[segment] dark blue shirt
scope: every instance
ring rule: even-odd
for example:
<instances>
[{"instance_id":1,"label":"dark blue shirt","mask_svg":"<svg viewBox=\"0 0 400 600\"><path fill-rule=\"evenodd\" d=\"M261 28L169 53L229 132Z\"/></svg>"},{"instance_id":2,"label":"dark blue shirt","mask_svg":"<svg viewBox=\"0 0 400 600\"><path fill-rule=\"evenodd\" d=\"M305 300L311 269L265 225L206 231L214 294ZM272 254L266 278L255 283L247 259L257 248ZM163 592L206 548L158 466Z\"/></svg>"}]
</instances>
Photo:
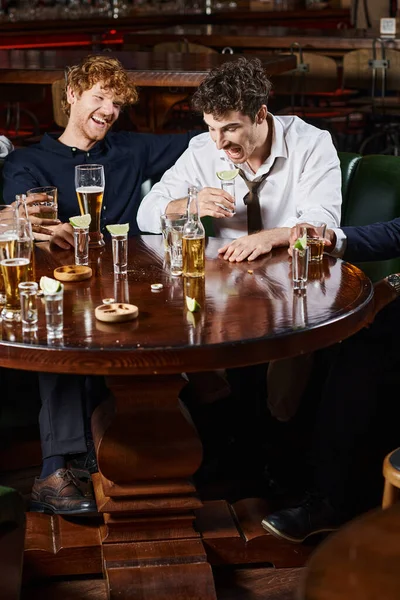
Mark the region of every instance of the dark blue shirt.
<instances>
[{"instance_id":1,"label":"dark blue shirt","mask_svg":"<svg viewBox=\"0 0 400 600\"><path fill-rule=\"evenodd\" d=\"M15 195L24 193L31 188L52 185L58 188L59 219L63 222L68 221L69 217L79 214L79 210L75 187L75 166L83 164L103 164L105 173L105 189L101 222L101 228L104 233L105 224L130 223L130 236L139 233L136 217L141 198L141 186L144 181L161 175L172 166L187 147L190 139L199 132L158 135L127 132L111 132L87 152L58 142L58 137L45 134L39 143L27 148L17 149L7 156L3 170L4 187L3 192L5 203L9 204L15 200Z\"/></svg>"}]
</instances>

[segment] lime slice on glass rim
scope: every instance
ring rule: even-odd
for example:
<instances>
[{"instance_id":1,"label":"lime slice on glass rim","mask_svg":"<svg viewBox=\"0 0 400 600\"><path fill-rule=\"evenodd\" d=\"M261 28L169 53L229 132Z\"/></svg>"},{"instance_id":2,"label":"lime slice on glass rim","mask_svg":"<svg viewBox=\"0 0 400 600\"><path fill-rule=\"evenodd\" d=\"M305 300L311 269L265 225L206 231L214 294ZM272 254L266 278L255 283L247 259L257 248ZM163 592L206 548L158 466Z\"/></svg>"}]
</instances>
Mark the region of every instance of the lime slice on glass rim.
<instances>
[{"instance_id":1,"label":"lime slice on glass rim","mask_svg":"<svg viewBox=\"0 0 400 600\"><path fill-rule=\"evenodd\" d=\"M61 290L61 283L57 280L46 276L42 276L40 279L39 286L42 291L46 294L52 294L56 293Z\"/></svg>"},{"instance_id":2,"label":"lime slice on glass rim","mask_svg":"<svg viewBox=\"0 0 400 600\"><path fill-rule=\"evenodd\" d=\"M293 247L298 250L303 251L307 248L307 237L305 234L304 236L297 238L295 242L294 243Z\"/></svg>"},{"instance_id":3,"label":"lime slice on glass rim","mask_svg":"<svg viewBox=\"0 0 400 600\"><path fill-rule=\"evenodd\" d=\"M188 296L186 296L186 305L188 310L193 313L193 312L197 312L201 307L199 303L197 302L195 298L192 298Z\"/></svg>"},{"instance_id":4,"label":"lime slice on glass rim","mask_svg":"<svg viewBox=\"0 0 400 600\"><path fill-rule=\"evenodd\" d=\"M216 173L217 177L222 181L229 181L235 179L239 173L239 169L235 169L231 170L224 170L217 172Z\"/></svg>"},{"instance_id":5,"label":"lime slice on glass rim","mask_svg":"<svg viewBox=\"0 0 400 600\"><path fill-rule=\"evenodd\" d=\"M85 215L81 215L70 217L69 221L72 226L77 227L84 228L89 227L89 226L91 222L91 215L89 214L83 214Z\"/></svg>"},{"instance_id":6,"label":"lime slice on glass rim","mask_svg":"<svg viewBox=\"0 0 400 600\"><path fill-rule=\"evenodd\" d=\"M129 229L129 222L124 224L106 225L106 228L111 235L123 235L128 233Z\"/></svg>"}]
</instances>

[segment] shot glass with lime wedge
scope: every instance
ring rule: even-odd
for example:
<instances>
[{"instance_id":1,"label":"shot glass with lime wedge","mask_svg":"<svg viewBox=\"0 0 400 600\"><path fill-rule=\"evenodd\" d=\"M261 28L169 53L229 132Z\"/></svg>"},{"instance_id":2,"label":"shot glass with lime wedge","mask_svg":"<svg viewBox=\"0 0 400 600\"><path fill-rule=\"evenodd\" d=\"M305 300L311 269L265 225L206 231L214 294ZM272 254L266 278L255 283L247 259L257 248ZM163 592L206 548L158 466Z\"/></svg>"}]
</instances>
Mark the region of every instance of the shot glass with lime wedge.
<instances>
[{"instance_id":1,"label":"shot glass with lime wedge","mask_svg":"<svg viewBox=\"0 0 400 600\"><path fill-rule=\"evenodd\" d=\"M112 239L112 250L113 256L114 274L121 275L127 275L128 253L128 239L129 223L123 224L107 225L106 228L111 235Z\"/></svg>"},{"instance_id":2,"label":"shot glass with lime wedge","mask_svg":"<svg viewBox=\"0 0 400 600\"><path fill-rule=\"evenodd\" d=\"M309 248L307 242L306 230L303 235L295 240L292 251L292 270L293 286L294 290L304 290L308 279L308 268Z\"/></svg>"},{"instance_id":3,"label":"shot glass with lime wedge","mask_svg":"<svg viewBox=\"0 0 400 600\"><path fill-rule=\"evenodd\" d=\"M221 189L222 189L232 196L232 197L235 202L235 179L239 173L239 169L233 169L231 170L223 170L216 173L217 176L221 183ZM217 204L229 212L235 215L235 209L230 210L225 207L221 204Z\"/></svg>"},{"instance_id":4,"label":"shot glass with lime wedge","mask_svg":"<svg viewBox=\"0 0 400 600\"><path fill-rule=\"evenodd\" d=\"M84 215L74 216L69 219L70 223L73 227L74 231L74 241L75 263L77 265L89 265L89 228L91 221L91 214L86 214Z\"/></svg>"},{"instance_id":5,"label":"shot glass with lime wedge","mask_svg":"<svg viewBox=\"0 0 400 600\"><path fill-rule=\"evenodd\" d=\"M60 338L63 336L63 294L64 288L62 283L55 279L44 276L42 276L39 283L39 287L43 291L45 303L46 324L47 336L49 340Z\"/></svg>"}]
</instances>

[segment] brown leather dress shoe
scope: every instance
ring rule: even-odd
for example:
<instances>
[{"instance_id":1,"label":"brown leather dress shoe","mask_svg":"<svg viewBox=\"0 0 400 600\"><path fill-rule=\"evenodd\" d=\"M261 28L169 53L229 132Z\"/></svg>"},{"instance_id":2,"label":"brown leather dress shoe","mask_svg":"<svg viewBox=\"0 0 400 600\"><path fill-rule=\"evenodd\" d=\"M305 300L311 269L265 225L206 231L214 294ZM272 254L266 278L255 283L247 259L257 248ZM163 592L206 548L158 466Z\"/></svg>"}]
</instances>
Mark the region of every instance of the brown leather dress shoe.
<instances>
[{"instance_id":1,"label":"brown leather dress shoe","mask_svg":"<svg viewBox=\"0 0 400 600\"><path fill-rule=\"evenodd\" d=\"M97 514L96 502L92 493L88 494L84 493L73 473L69 469L62 468L43 479L36 478L31 494L30 511L53 514L89 516L91 514Z\"/></svg>"}]
</instances>

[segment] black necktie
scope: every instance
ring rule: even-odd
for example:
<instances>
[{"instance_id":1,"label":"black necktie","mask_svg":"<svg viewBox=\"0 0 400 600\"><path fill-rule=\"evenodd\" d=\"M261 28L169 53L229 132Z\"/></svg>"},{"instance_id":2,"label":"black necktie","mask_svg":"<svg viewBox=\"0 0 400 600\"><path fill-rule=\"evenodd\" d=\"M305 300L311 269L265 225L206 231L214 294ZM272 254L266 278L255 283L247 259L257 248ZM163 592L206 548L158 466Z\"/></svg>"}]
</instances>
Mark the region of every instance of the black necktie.
<instances>
[{"instance_id":1,"label":"black necktie","mask_svg":"<svg viewBox=\"0 0 400 600\"><path fill-rule=\"evenodd\" d=\"M258 192L261 185L269 173L265 173L251 181L247 179L246 174L239 168L239 174L245 182L249 191L243 198L244 203L247 207L247 214L248 232L249 234L254 233L263 229Z\"/></svg>"}]
</instances>

